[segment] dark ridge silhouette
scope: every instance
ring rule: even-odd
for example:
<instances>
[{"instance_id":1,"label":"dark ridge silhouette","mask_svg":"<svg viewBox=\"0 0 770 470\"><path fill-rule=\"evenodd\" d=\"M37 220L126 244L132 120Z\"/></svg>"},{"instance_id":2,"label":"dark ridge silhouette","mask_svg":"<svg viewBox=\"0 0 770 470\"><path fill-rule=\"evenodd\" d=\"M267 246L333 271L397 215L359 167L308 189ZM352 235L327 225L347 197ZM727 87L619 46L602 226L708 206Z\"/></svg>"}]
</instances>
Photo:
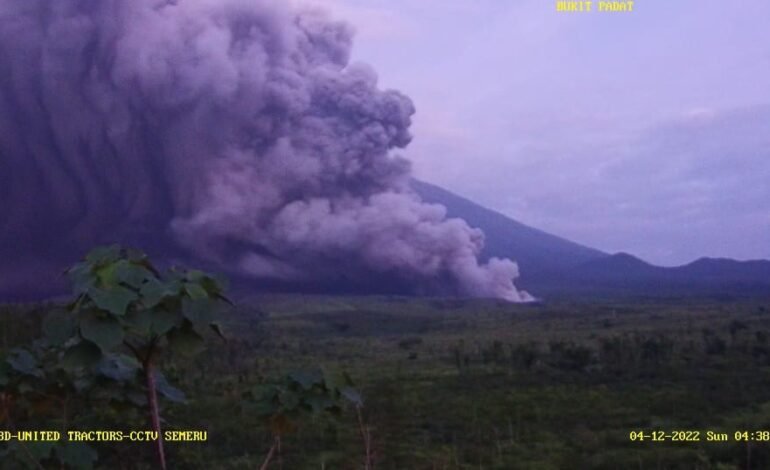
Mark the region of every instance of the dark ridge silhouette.
<instances>
[{"instance_id":1,"label":"dark ridge silhouette","mask_svg":"<svg viewBox=\"0 0 770 470\"><path fill-rule=\"evenodd\" d=\"M411 186L425 202L437 203L446 207L448 216L464 219L471 226L481 228L485 234L485 244L481 255L483 259L495 256L504 256L516 261L520 268L521 280L525 285L528 279L560 272L591 260L607 257L606 253L576 243L521 223L498 212L488 209L438 186L414 179Z\"/></svg>"},{"instance_id":2,"label":"dark ridge silhouette","mask_svg":"<svg viewBox=\"0 0 770 470\"><path fill-rule=\"evenodd\" d=\"M730 296L770 296L770 260L740 261L721 258L702 258L683 266L667 268L653 265L628 253L607 254L528 226L502 214L486 208L437 186L420 181L413 181L412 186L424 201L441 204L447 207L448 216L463 218L472 226L482 229L485 234L485 245L481 258L500 256L516 260L520 269L520 278L517 284L537 297L562 296L677 296L681 295Z\"/></svg>"}]
</instances>

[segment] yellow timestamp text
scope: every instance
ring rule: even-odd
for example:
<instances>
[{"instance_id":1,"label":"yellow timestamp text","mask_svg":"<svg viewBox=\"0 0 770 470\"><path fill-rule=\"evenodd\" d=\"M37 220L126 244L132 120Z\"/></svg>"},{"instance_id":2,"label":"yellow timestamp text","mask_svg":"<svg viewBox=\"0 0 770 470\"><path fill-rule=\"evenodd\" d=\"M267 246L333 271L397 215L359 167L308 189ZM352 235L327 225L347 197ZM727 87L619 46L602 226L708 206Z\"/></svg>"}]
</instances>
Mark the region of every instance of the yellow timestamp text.
<instances>
[{"instance_id":1,"label":"yellow timestamp text","mask_svg":"<svg viewBox=\"0 0 770 470\"><path fill-rule=\"evenodd\" d=\"M629 440L639 442L746 442L750 441L759 442L770 442L770 430L742 430L731 432L725 432L710 430L674 430L670 431L658 430L647 431L643 430L634 430L629 433Z\"/></svg>"}]
</instances>

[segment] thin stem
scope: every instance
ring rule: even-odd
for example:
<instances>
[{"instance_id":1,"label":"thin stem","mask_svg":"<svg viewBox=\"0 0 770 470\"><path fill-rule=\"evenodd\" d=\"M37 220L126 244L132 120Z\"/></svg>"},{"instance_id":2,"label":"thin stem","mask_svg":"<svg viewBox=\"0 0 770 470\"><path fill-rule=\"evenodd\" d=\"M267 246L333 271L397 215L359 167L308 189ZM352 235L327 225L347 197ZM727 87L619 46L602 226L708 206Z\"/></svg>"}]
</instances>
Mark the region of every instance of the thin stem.
<instances>
[{"instance_id":1,"label":"thin stem","mask_svg":"<svg viewBox=\"0 0 770 470\"><path fill-rule=\"evenodd\" d=\"M69 393L65 392L65 399L61 400L62 412L62 427L63 433L67 434L67 429L69 428L68 409L68 405L70 397ZM60 463L60 470L65 470L65 465L62 460Z\"/></svg>"},{"instance_id":2,"label":"thin stem","mask_svg":"<svg viewBox=\"0 0 770 470\"><path fill-rule=\"evenodd\" d=\"M365 449L365 462L364 470L371 470L372 466L371 445L371 434L369 428L364 423L360 405L357 405L356 408L357 417L359 428L360 433L364 443Z\"/></svg>"},{"instance_id":3,"label":"thin stem","mask_svg":"<svg viewBox=\"0 0 770 470\"><path fill-rule=\"evenodd\" d=\"M144 369L147 387L148 403L150 409L150 413L152 429L157 435L156 444L156 451L161 470L167 470L161 430L159 411L154 373L154 367L152 362L149 358L144 364Z\"/></svg>"},{"instance_id":4,"label":"thin stem","mask_svg":"<svg viewBox=\"0 0 770 470\"><path fill-rule=\"evenodd\" d=\"M42 464L35 458L22 440L18 440L19 447L23 450L25 457L27 457L34 466L41 470L45 470ZM9 427L12 432L17 432L17 429L11 417L9 411L7 419Z\"/></svg>"},{"instance_id":5,"label":"thin stem","mask_svg":"<svg viewBox=\"0 0 770 470\"><path fill-rule=\"evenodd\" d=\"M143 362L145 362L145 358L143 358L137 348L135 347L126 340L124 340L123 344L129 349L130 349L138 361Z\"/></svg>"},{"instance_id":6,"label":"thin stem","mask_svg":"<svg viewBox=\"0 0 770 470\"><path fill-rule=\"evenodd\" d=\"M267 470L272 459L274 455L280 444L280 436L275 436L273 444L270 448L265 460L259 470Z\"/></svg>"},{"instance_id":7,"label":"thin stem","mask_svg":"<svg viewBox=\"0 0 770 470\"><path fill-rule=\"evenodd\" d=\"M42 470L46 470L45 469L41 463L35 458L26 446L22 441L18 441L19 443L20 448L24 451L25 456L38 468Z\"/></svg>"}]
</instances>

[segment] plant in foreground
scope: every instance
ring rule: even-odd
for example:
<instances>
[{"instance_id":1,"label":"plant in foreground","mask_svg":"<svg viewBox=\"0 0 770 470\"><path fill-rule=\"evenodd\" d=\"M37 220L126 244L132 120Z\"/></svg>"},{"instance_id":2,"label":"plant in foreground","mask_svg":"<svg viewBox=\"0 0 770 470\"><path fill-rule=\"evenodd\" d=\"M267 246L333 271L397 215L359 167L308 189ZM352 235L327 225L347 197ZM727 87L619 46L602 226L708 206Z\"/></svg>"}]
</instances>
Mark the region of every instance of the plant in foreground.
<instances>
[{"instance_id":1,"label":"plant in foreground","mask_svg":"<svg viewBox=\"0 0 770 470\"><path fill-rule=\"evenodd\" d=\"M222 283L212 276L200 271L171 269L162 274L152 265L144 253L115 246L94 249L85 259L67 271L74 288L75 300L67 307L71 314L62 319L62 328L73 330L73 338L68 341L63 360L74 368L91 368L110 356L130 373L135 372L144 380L152 430L156 433L155 445L159 464L162 469L166 468L158 400L158 392L171 400L184 401L184 394L170 385L158 368L161 355L169 350L184 354L198 353L204 346L204 335L210 330L222 337L222 331L217 319L222 302L229 303L223 294Z\"/></svg>"},{"instance_id":2,"label":"plant in foreground","mask_svg":"<svg viewBox=\"0 0 770 470\"><path fill-rule=\"evenodd\" d=\"M296 430L302 420L312 415L327 414L337 417L341 415L346 403L355 406L359 428L365 447L364 468L368 470L372 467L372 457L370 432L363 420L362 412L363 402L360 392L354 388L354 384L350 376L345 372L338 372L322 368L308 371L296 371L288 374L281 380L275 383L258 385L244 394L246 407L255 411L265 419L273 436L273 443L260 470L267 470L272 460L280 450L282 437Z\"/></svg>"}]
</instances>

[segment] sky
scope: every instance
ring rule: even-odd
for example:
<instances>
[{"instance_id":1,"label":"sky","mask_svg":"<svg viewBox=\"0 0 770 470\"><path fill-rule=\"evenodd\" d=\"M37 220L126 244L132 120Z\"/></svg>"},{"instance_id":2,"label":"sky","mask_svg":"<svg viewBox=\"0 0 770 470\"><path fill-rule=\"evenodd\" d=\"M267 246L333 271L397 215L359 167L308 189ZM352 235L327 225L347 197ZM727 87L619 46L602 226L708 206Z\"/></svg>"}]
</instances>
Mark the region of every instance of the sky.
<instances>
[{"instance_id":1,"label":"sky","mask_svg":"<svg viewBox=\"0 0 770 470\"><path fill-rule=\"evenodd\" d=\"M380 87L400 90L412 99L417 109L412 128L415 140L401 153L412 161L416 177L441 186L534 227L610 253L629 252L651 262L667 266L683 264L704 256L770 260L770 27L770 3L765 0L724 1L718 0L636 1L632 12L559 13L550 0L299 0L322 7L355 26L354 60L370 64L378 72Z\"/></svg>"}]
</instances>

